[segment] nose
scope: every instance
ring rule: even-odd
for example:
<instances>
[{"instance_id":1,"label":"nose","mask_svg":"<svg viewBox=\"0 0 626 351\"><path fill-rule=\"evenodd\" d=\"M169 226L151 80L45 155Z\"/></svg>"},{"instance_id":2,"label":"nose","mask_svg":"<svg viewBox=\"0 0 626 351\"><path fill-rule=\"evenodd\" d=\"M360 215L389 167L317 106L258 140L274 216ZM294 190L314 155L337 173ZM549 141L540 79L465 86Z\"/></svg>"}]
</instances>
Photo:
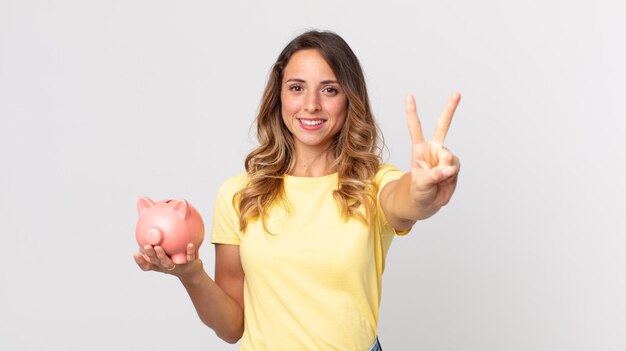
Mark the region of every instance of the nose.
<instances>
[{"instance_id":1,"label":"nose","mask_svg":"<svg viewBox=\"0 0 626 351\"><path fill-rule=\"evenodd\" d=\"M318 93L312 90L307 93L307 94L304 107L304 110L308 112L313 112L321 110L321 107Z\"/></svg>"}]
</instances>

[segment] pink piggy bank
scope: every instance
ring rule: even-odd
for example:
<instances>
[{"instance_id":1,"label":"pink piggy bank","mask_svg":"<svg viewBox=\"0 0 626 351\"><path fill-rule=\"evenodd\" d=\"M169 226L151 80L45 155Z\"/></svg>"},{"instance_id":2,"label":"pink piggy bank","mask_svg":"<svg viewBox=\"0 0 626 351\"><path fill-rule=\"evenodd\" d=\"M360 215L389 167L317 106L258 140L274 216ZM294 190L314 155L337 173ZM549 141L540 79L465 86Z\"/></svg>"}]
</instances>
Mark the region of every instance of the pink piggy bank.
<instances>
[{"instance_id":1,"label":"pink piggy bank","mask_svg":"<svg viewBox=\"0 0 626 351\"><path fill-rule=\"evenodd\" d=\"M137 203L137 208L139 213L139 217L136 229L136 240L142 248L146 243L154 246L158 245L162 247L169 257L170 256L174 264L182 264L186 263L186 255L188 243L193 243L196 248L199 248L204 238L204 224L201 217L195 208L190 205L186 200L163 200L156 203L147 197L140 197Z\"/></svg>"}]
</instances>

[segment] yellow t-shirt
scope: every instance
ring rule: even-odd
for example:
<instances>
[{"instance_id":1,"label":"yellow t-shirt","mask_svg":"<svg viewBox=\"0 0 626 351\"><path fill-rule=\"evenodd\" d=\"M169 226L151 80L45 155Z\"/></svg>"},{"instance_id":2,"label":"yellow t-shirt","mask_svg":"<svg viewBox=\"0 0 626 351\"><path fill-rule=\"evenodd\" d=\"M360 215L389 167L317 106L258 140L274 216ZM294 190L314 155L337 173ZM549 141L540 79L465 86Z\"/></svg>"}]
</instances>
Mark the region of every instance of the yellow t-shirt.
<instances>
[{"instance_id":1,"label":"yellow t-shirt","mask_svg":"<svg viewBox=\"0 0 626 351\"><path fill-rule=\"evenodd\" d=\"M250 221L246 232L240 232L238 218L232 203L232 197L249 181L246 173L227 179L220 189L216 201L212 232L212 243L239 245L242 266L245 273L244 288L244 332L240 345L241 351L347 350L368 350L376 337L379 305L381 294L381 280L387 252L396 231L389 226L379 205L376 216L368 226L358 219L343 220L332 194L338 183L337 173L321 177L302 177L284 176L285 193L290 209L278 203L269 210L267 225L271 234L264 231L260 220ZM375 177L379 192L389 182L399 178L403 173L391 165L384 164Z\"/></svg>"}]
</instances>

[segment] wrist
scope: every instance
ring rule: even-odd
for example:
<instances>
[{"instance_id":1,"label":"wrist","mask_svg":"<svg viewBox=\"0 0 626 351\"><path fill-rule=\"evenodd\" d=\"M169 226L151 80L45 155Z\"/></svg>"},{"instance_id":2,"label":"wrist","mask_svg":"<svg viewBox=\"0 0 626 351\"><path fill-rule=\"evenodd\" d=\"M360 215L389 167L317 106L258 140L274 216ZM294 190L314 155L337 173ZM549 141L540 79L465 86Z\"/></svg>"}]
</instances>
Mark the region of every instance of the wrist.
<instances>
[{"instance_id":1,"label":"wrist","mask_svg":"<svg viewBox=\"0 0 626 351\"><path fill-rule=\"evenodd\" d=\"M177 276L183 285L187 286L191 286L200 284L207 277L208 277L206 273L203 268L203 262L199 259L197 259L192 262L188 263L184 270L180 272Z\"/></svg>"},{"instance_id":2,"label":"wrist","mask_svg":"<svg viewBox=\"0 0 626 351\"><path fill-rule=\"evenodd\" d=\"M432 206L427 206L419 208L418 212L417 210L418 215L416 219L417 220L424 220L432 216L438 212L440 208L440 206L434 206L430 205Z\"/></svg>"}]
</instances>

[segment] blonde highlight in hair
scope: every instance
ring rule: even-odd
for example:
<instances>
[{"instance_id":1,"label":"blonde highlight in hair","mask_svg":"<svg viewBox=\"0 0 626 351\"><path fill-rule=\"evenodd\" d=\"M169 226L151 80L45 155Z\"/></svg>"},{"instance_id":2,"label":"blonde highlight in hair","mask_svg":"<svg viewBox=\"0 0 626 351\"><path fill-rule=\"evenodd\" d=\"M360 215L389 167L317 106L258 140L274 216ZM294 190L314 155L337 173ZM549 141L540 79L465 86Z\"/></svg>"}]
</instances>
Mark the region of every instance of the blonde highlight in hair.
<instances>
[{"instance_id":1,"label":"blonde highlight in hair","mask_svg":"<svg viewBox=\"0 0 626 351\"><path fill-rule=\"evenodd\" d=\"M234 196L233 202L239 213L240 231L245 231L249 222L260 217L265 230L269 232L266 223L268 209L277 201L284 201L283 177L294 165L294 141L292 135L282 121L280 96L284 70L293 54L303 49L316 49L325 59L333 71L347 98L347 115L344 125L334 140L335 160L332 166L338 170L338 189L334 191L333 196L344 218L354 217L366 221L376 214L376 190L374 177L381 164L381 150L382 140L372 114L363 73L357 57L341 37L332 32L308 31L295 38L284 48L271 70L256 119L258 146L247 155L245 162L245 168L249 178L248 184ZM365 214L359 209L363 206Z\"/></svg>"}]
</instances>

